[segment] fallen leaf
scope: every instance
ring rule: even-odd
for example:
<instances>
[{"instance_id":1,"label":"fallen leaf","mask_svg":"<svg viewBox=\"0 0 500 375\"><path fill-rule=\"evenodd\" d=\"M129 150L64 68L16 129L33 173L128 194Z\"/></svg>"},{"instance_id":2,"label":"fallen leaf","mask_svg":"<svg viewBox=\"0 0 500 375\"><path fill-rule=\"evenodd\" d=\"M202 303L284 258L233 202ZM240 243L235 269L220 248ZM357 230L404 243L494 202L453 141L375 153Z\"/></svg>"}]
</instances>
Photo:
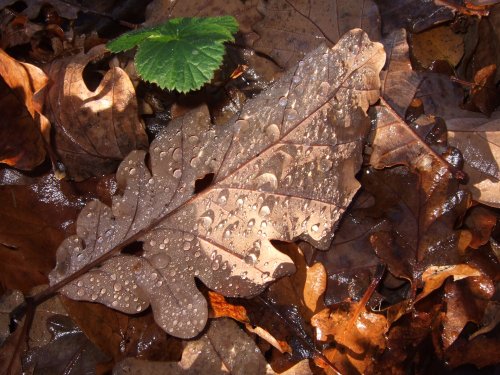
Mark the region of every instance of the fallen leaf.
<instances>
[{"instance_id":1,"label":"fallen leaf","mask_svg":"<svg viewBox=\"0 0 500 375\"><path fill-rule=\"evenodd\" d=\"M500 341L498 331L490 337L484 336L483 335L475 338L469 341L465 339L459 339L449 348L445 354L445 357L450 367L454 368L466 364L474 364L476 367L481 368L492 365L498 365L498 359L500 356Z\"/></svg>"},{"instance_id":2,"label":"fallen leaf","mask_svg":"<svg viewBox=\"0 0 500 375\"><path fill-rule=\"evenodd\" d=\"M76 19L81 8L66 1L60 0L51 0L50 5L56 9L59 15L65 18L70 19ZM48 3L44 0L23 0L27 7L21 12L24 14L30 19L34 19L38 17L39 14L42 7ZM0 0L0 10L8 6L15 4L17 2L14 0Z\"/></svg>"},{"instance_id":3,"label":"fallen leaf","mask_svg":"<svg viewBox=\"0 0 500 375\"><path fill-rule=\"evenodd\" d=\"M29 350L23 359L23 368L27 371L33 371L36 369L37 373L45 373L50 374L63 373L74 374L91 373L95 371L95 366L99 363L105 362L110 359L90 342L86 336L82 333L69 317L61 315L55 315L47 320L47 329L52 335L52 340L46 345L33 349Z\"/></svg>"},{"instance_id":4,"label":"fallen leaf","mask_svg":"<svg viewBox=\"0 0 500 375\"><path fill-rule=\"evenodd\" d=\"M466 264L456 264L458 265L444 266L432 266L425 270L422 275L422 281L424 284L424 288L414 301L417 302L425 297L435 290L441 287L448 277L453 277L453 281L457 281L467 277L481 276L482 274L479 270Z\"/></svg>"},{"instance_id":5,"label":"fallen leaf","mask_svg":"<svg viewBox=\"0 0 500 375\"><path fill-rule=\"evenodd\" d=\"M418 33L412 34L411 38L412 50L412 55L423 68L429 68L435 60L443 60L447 62L453 67L457 66L461 60L464 53L464 45L463 36L455 32L447 25L443 25Z\"/></svg>"},{"instance_id":6,"label":"fallen leaf","mask_svg":"<svg viewBox=\"0 0 500 375\"><path fill-rule=\"evenodd\" d=\"M119 162L132 150L146 148L148 142L144 128L138 116L137 105L134 87L127 75L121 68L115 67L107 71L98 87L93 91L88 88L83 78L83 71L88 64L101 59L106 53L105 46L101 45L93 48L87 54L81 53L66 59L55 60L48 68L48 74L54 83L48 88L45 104L47 115L53 124L55 136L54 145L57 152L65 166L69 177L78 181L94 176L99 176L114 172Z\"/></svg>"},{"instance_id":7,"label":"fallen leaf","mask_svg":"<svg viewBox=\"0 0 500 375\"><path fill-rule=\"evenodd\" d=\"M447 121L449 143L461 150L464 158L464 170L469 177L468 186L472 193L473 198L479 202L494 207L500 207L500 197L498 193L500 189L500 133L499 129L500 123L500 119L493 119L491 120L479 118L463 119L458 118Z\"/></svg>"},{"instance_id":8,"label":"fallen leaf","mask_svg":"<svg viewBox=\"0 0 500 375\"><path fill-rule=\"evenodd\" d=\"M307 53L323 43L327 43L331 46L338 42L343 34L354 28L362 28L369 36L371 40L380 40L380 26L378 10L376 4L371 0L350 1L346 0L335 0L331 1L315 0L305 3L297 1L279 0L261 1L259 10L264 15L263 20L255 24L253 28L260 37L253 46L257 51L262 52L270 56L282 67L289 68L293 66ZM352 53L356 54L358 50L353 43Z\"/></svg>"},{"instance_id":9,"label":"fallen leaf","mask_svg":"<svg viewBox=\"0 0 500 375\"><path fill-rule=\"evenodd\" d=\"M198 339L187 343L183 352L182 359L178 362L159 362L143 361L133 358L128 358L117 364L112 373L117 375L134 374L140 375L181 374L266 374L266 361L251 338L239 328L235 322L229 319L218 319L211 321L207 332Z\"/></svg>"},{"instance_id":10,"label":"fallen leaf","mask_svg":"<svg viewBox=\"0 0 500 375\"><path fill-rule=\"evenodd\" d=\"M47 78L43 71L33 65L19 62L0 49L0 90L1 94L0 109L3 119L0 129L0 162L24 170L30 170L43 162L45 158L45 147L43 137L47 139L50 126L46 118L40 112L34 101L34 97L47 83Z\"/></svg>"},{"instance_id":11,"label":"fallen leaf","mask_svg":"<svg viewBox=\"0 0 500 375\"><path fill-rule=\"evenodd\" d=\"M468 246L474 249L476 249L488 243L492 234L492 232L496 225L498 217L492 210L480 205L479 205L470 209L465 220L465 224L471 233L472 236L471 241Z\"/></svg>"},{"instance_id":12,"label":"fallen leaf","mask_svg":"<svg viewBox=\"0 0 500 375\"><path fill-rule=\"evenodd\" d=\"M385 340L384 335L388 329L384 315L369 312L363 305L359 311L359 303L350 303L346 309L341 308L335 309L325 309L314 316L311 321L312 325L316 328L317 336L318 340L327 342L331 346L336 346L333 348L328 348L323 351L325 355L343 374L352 373L364 373L365 369L373 362L373 359L383 351L385 347Z\"/></svg>"},{"instance_id":13,"label":"fallen leaf","mask_svg":"<svg viewBox=\"0 0 500 375\"><path fill-rule=\"evenodd\" d=\"M247 102L236 122L209 131L207 112L194 112L173 123L151 144L149 162L152 174L144 164L145 151L133 151L121 164L117 173L117 181L123 195L114 197L112 209L97 201L89 203L79 216L76 235L66 239L58 250L57 265L50 276L52 285L70 298L100 302L127 313L141 312L151 304L158 324L170 334L186 338L195 336L205 325L207 317L206 301L196 288L194 278L198 278L210 288L227 296L249 296L258 294L270 282L291 272L294 268L288 257L278 252L270 243L270 239L289 241L301 238L321 248L326 248L333 237L332 229L360 185L354 178L361 162L361 148L369 121L365 113L369 105L378 99L379 74L384 58L382 45L371 42L362 30L353 30L331 50L323 46L311 54L294 70L289 72L268 91ZM114 255L123 247L136 241L143 242L142 256ZM194 196L195 181L213 173L212 184ZM353 56L348 49L354 45L358 53Z\"/></svg>"},{"instance_id":14,"label":"fallen leaf","mask_svg":"<svg viewBox=\"0 0 500 375\"><path fill-rule=\"evenodd\" d=\"M180 340L174 337L170 336L155 323L151 312L134 316L127 315L100 304L72 300L62 296L62 302L68 313L85 335L101 350L113 359L114 364L128 357L139 358L143 360L160 361L178 360L182 352L182 344Z\"/></svg>"},{"instance_id":15,"label":"fallen leaf","mask_svg":"<svg viewBox=\"0 0 500 375\"><path fill-rule=\"evenodd\" d=\"M445 6L435 4L435 1L421 0L378 0L377 4L380 10L381 20L384 34L388 34L396 29L405 28L410 32L417 33L427 29L434 25L454 19L454 11Z\"/></svg>"},{"instance_id":16,"label":"fallen leaf","mask_svg":"<svg viewBox=\"0 0 500 375\"><path fill-rule=\"evenodd\" d=\"M443 319L443 330L441 335L443 348L446 349L457 339L468 322L479 324L482 320L488 300L476 298L471 292L466 283L460 282L452 282L448 280L445 285L444 290L444 301L446 305L446 312ZM489 280L493 288L488 289L495 289L490 280ZM493 296L489 294L489 299Z\"/></svg>"},{"instance_id":17,"label":"fallen leaf","mask_svg":"<svg viewBox=\"0 0 500 375\"><path fill-rule=\"evenodd\" d=\"M323 265L328 273L328 279L326 291L324 298L325 304L329 306L349 300L357 301L361 298L372 279L376 268L380 261L376 255L370 243L370 235L384 228L385 222L368 217L365 206L357 209L350 209L343 218L332 243L328 251L317 251L312 260ZM353 202L354 207L362 196L358 195Z\"/></svg>"},{"instance_id":18,"label":"fallen leaf","mask_svg":"<svg viewBox=\"0 0 500 375\"><path fill-rule=\"evenodd\" d=\"M407 41L407 32L403 29L395 30L382 40L388 57L384 69L381 73L381 78L382 84L381 91L381 95L394 110L398 115L404 118L406 111L414 97L421 80L421 76L412 69L409 53L409 47Z\"/></svg>"},{"instance_id":19,"label":"fallen leaf","mask_svg":"<svg viewBox=\"0 0 500 375\"><path fill-rule=\"evenodd\" d=\"M495 74L497 70L497 66L494 63L478 70L474 76L474 82L472 83L467 102L464 104L464 108L473 111L478 111L490 116L500 103L500 90L496 87Z\"/></svg>"},{"instance_id":20,"label":"fallen leaf","mask_svg":"<svg viewBox=\"0 0 500 375\"><path fill-rule=\"evenodd\" d=\"M26 293L34 286L48 283L47 275L54 266L54 258L57 247L66 236L70 234L79 210L83 207L83 200L72 191L73 186L69 186L67 182L60 181L51 174L36 178L28 178L8 169L2 169L0 173L0 240L0 261L2 265L2 271L0 275L0 290L17 289Z\"/></svg>"}]
</instances>

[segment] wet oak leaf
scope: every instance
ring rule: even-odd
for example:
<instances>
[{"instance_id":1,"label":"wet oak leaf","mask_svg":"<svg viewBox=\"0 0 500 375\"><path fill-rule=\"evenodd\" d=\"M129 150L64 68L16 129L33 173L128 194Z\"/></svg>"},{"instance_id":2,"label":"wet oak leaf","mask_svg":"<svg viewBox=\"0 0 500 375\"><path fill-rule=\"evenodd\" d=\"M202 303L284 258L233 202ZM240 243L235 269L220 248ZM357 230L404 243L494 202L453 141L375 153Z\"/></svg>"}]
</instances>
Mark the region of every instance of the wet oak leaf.
<instances>
[{"instance_id":1,"label":"wet oak leaf","mask_svg":"<svg viewBox=\"0 0 500 375\"><path fill-rule=\"evenodd\" d=\"M361 163L361 149L369 123L365 110L379 98L379 72L385 60L382 44L371 42L362 30L353 30L345 35L332 50L323 45L286 74L267 91L246 103L239 117L225 126L210 128L208 111L194 111L174 121L150 146L149 170L144 161L146 152L134 150L122 163L117 172L118 185L123 194L114 197L111 208L97 201L89 203L79 215L76 235L66 239L58 250L56 267L50 275L52 285L59 283L62 293L72 298L100 302L127 313L141 312L151 304L157 323L170 334L184 338L193 337L204 328L207 317L207 302L195 287L195 276L211 289L227 296L251 296L260 293L268 283L291 272L294 268L289 258L275 249L269 240L290 241L301 238L320 248L327 248L333 236L332 229L360 186L354 177ZM136 241L143 242L142 256L117 254L123 247ZM195 181L213 173L211 186L194 195ZM350 53L354 46L358 54Z\"/></svg>"},{"instance_id":2,"label":"wet oak leaf","mask_svg":"<svg viewBox=\"0 0 500 375\"><path fill-rule=\"evenodd\" d=\"M48 82L48 78L41 69L30 64L19 62L0 49L0 112L2 116L2 124L0 128L0 162L19 169L28 170L32 169L43 162L46 155L43 136L47 139L50 126L47 119L40 113L40 109L36 104L34 97Z\"/></svg>"},{"instance_id":3,"label":"wet oak leaf","mask_svg":"<svg viewBox=\"0 0 500 375\"><path fill-rule=\"evenodd\" d=\"M468 186L471 190L474 199L486 205L499 208L500 206L500 196L498 192L500 188L500 120L495 112L492 119L475 118L465 119L458 118L447 121L449 143L459 149L462 153L464 157L464 170L469 177Z\"/></svg>"},{"instance_id":4,"label":"wet oak leaf","mask_svg":"<svg viewBox=\"0 0 500 375\"><path fill-rule=\"evenodd\" d=\"M374 1L368 0L349 1L345 0L314 0L307 2L302 2L295 0L272 0L268 1L261 1L258 8L265 18L253 27L260 38L252 46L258 51L268 54L282 67L289 68L296 64L305 54L323 43L335 44L344 33L354 28L362 28L372 40L380 40L380 23L378 9ZM357 50L355 46L351 52L356 54Z\"/></svg>"},{"instance_id":5,"label":"wet oak leaf","mask_svg":"<svg viewBox=\"0 0 500 375\"><path fill-rule=\"evenodd\" d=\"M83 78L83 71L88 64L100 60L107 53L103 44L90 50L87 54L83 53L64 59L55 60L47 69L52 82L46 95L45 110L54 127L54 146L66 169L69 178L79 181L94 176L99 176L114 172L119 162L132 150L147 148L148 142L144 127L139 118L134 86L124 70L118 67L108 70L97 88L93 91L88 88Z\"/></svg>"}]
</instances>

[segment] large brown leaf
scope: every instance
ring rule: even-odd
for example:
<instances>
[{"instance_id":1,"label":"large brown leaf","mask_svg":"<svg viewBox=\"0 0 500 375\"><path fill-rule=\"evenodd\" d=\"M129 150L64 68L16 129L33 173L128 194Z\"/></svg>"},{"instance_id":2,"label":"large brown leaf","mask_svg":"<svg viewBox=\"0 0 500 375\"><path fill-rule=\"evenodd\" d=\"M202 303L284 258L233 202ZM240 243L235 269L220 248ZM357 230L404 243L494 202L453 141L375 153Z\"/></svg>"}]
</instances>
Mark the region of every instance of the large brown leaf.
<instances>
[{"instance_id":1,"label":"large brown leaf","mask_svg":"<svg viewBox=\"0 0 500 375\"><path fill-rule=\"evenodd\" d=\"M146 148L148 142L144 128L138 116L137 104L134 86L123 69L115 67L107 71L99 86L93 91L89 89L83 79L83 72L86 65L102 58L106 52L104 45L93 48L87 54L81 53L66 59L55 60L48 68L48 74L54 82L48 91L46 101L46 111L54 127L55 135L55 148L66 167L69 177L79 181L92 176L98 176L114 172L119 162L132 150Z\"/></svg>"},{"instance_id":2,"label":"large brown leaf","mask_svg":"<svg viewBox=\"0 0 500 375\"><path fill-rule=\"evenodd\" d=\"M258 294L270 282L292 271L293 263L270 244L271 239L290 241L301 238L321 248L327 248L333 236L332 229L360 185L354 177L361 162L361 149L369 123L365 110L379 98L379 72L385 60L382 45L371 42L362 30L354 30L344 36L332 50L324 46L312 53L266 92L246 103L240 116L225 126L210 129L207 111L193 112L173 122L151 145L149 157L150 172L145 163L146 152L134 151L120 164L116 178L124 195L114 197L112 209L97 201L88 204L78 218L77 235L67 238L59 248L57 266L51 274L51 283L71 298L100 302L127 313L143 311L151 303L158 324L168 332L179 337L193 337L204 327L207 317L206 301L196 288L194 278L198 278L209 287L227 296L248 296ZM141 257L115 253L135 241L144 242ZM196 179L211 177L213 182L203 191L194 193Z\"/></svg>"},{"instance_id":3,"label":"large brown leaf","mask_svg":"<svg viewBox=\"0 0 500 375\"><path fill-rule=\"evenodd\" d=\"M43 133L48 138L49 124L46 118L40 114L34 100L34 95L42 89L47 83L47 78L43 71L33 65L19 62L0 49L0 111L2 118L2 123L0 127L0 163L4 163L17 168L27 170L31 169L42 163L45 158L45 149L43 139Z\"/></svg>"},{"instance_id":4,"label":"large brown leaf","mask_svg":"<svg viewBox=\"0 0 500 375\"><path fill-rule=\"evenodd\" d=\"M264 19L255 25L254 29L260 37L254 44L254 48L269 55L279 64L283 67L288 68L292 66L307 53L323 43L335 44L345 32L353 28L361 28L366 31L372 40L380 40L380 23L377 5L371 0L360 0L356 1L340 0L314 0L307 2L303 2L295 0L271 0L260 2L259 10L263 13ZM357 54L356 46L351 52Z\"/></svg>"}]
</instances>

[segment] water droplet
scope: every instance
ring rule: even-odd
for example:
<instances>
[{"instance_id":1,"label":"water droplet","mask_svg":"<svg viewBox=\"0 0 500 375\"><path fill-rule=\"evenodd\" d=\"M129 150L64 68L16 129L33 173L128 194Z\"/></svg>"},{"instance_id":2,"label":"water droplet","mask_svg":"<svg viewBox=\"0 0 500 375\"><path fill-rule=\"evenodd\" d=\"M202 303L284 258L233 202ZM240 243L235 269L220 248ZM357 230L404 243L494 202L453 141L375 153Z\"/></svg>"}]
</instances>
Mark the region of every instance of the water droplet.
<instances>
[{"instance_id":1,"label":"water droplet","mask_svg":"<svg viewBox=\"0 0 500 375\"><path fill-rule=\"evenodd\" d=\"M195 258L197 258L201 256L201 253L198 251L197 250L194 254Z\"/></svg>"},{"instance_id":2,"label":"water droplet","mask_svg":"<svg viewBox=\"0 0 500 375\"><path fill-rule=\"evenodd\" d=\"M280 136L280 130L277 124L270 124L270 125L266 127L265 132L268 137L274 142L278 140Z\"/></svg>"},{"instance_id":3,"label":"water droplet","mask_svg":"<svg viewBox=\"0 0 500 375\"><path fill-rule=\"evenodd\" d=\"M270 191L276 190L278 186L278 180L275 174L271 173L264 173L255 178L255 181L259 189L259 190Z\"/></svg>"},{"instance_id":4,"label":"water droplet","mask_svg":"<svg viewBox=\"0 0 500 375\"><path fill-rule=\"evenodd\" d=\"M226 189L222 190L218 197L217 202L221 205L225 205L227 201L228 195L228 191L229 190Z\"/></svg>"},{"instance_id":5,"label":"water droplet","mask_svg":"<svg viewBox=\"0 0 500 375\"><path fill-rule=\"evenodd\" d=\"M190 139L188 139L191 144L193 144L197 143L199 139L198 138L197 136L193 135L188 138Z\"/></svg>"},{"instance_id":6,"label":"water droplet","mask_svg":"<svg viewBox=\"0 0 500 375\"><path fill-rule=\"evenodd\" d=\"M247 224L247 226L251 228L252 227L253 227L255 223L255 219L250 219Z\"/></svg>"},{"instance_id":7,"label":"water droplet","mask_svg":"<svg viewBox=\"0 0 500 375\"><path fill-rule=\"evenodd\" d=\"M268 272L264 272L261 274L261 278L264 280L268 279L270 275L270 273Z\"/></svg>"},{"instance_id":8,"label":"water droplet","mask_svg":"<svg viewBox=\"0 0 500 375\"><path fill-rule=\"evenodd\" d=\"M182 173L180 169L175 169L173 173L173 176L178 179L179 178L181 177Z\"/></svg>"},{"instance_id":9,"label":"water droplet","mask_svg":"<svg viewBox=\"0 0 500 375\"><path fill-rule=\"evenodd\" d=\"M311 226L311 231L316 232L319 230L319 224L315 224Z\"/></svg>"},{"instance_id":10,"label":"water droplet","mask_svg":"<svg viewBox=\"0 0 500 375\"><path fill-rule=\"evenodd\" d=\"M326 159L321 159L319 162L319 169L324 172L326 172L330 170L333 166L333 162L332 161L325 158Z\"/></svg>"},{"instance_id":11,"label":"water droplet","mask_svg":"<svg viewBox=\"0 0 500 375\"><path fill-rule=\"evenodd\" d=\"M114 290L117 292L121 291L122 289L122 285L119 283L115 283L113 286Z\"/></svg>"},{"instance_id":12,"label":"water droplet","mask_svg":"<svg viewBox=\"0 0 500 375\"><path fill-rule=\"evenodd\" d=\"M236 121L234 125L234 128L236 132L245 132L249 127L249 123L248 121L243 119L240 119Z\"/></svg>"},{"instance_id":13,"label":"water droplet","mask_svg":"<svg viewBox=\"0 0 500 375\"><path fill-rule=\"evenodd\" d=\"M214 217L214 212L211 210L207 210L200 218L200 224L206 229L207 229L212 225Z\"/></svg>"},{"instance_id":14,"label":"water droplet","mask_svg":"<svg viewBox=\"0 0 500 375\"><path fill-rule=\"evenodd\" d=\"M192 241L195 237L192 233L186 232L185 232L183 236L184 240L188 241Z\"/></svg>"},{"instance_id":15,"label":"water droplet","mask_svg":"<svg viewBox=\"0 0 500 375\"><path fill-rule=\"evenodd\" d=\"M80 297L82 297L85 293L84 289L81 288L77 290L77 295Z\"/></svg>"},{"instance_id":16,"label":"water droplet","mask_svg":"<svg viewBox=\"0 0 500 375\"><path fill-rule=\"evenodd\" d=\"M91 295L91 300L94 301L98 298L98 295L94 293Z\"/></svg>"},{"instance_id":17,"label":"water droplet","mask_svg":"<svg viewBox=\"0 0 500 375\"><path fill-rule=\"evenodd\" d=\"M163 152L160 152L159 156L161 157L159 158L163 158L166 157L167 153L165 151L161 151Z\"/></svg>"},{"instance_id":18,"label":"water droplet","mask_svg":"<svg viewBox=\"0 0 500 375\"><path fill-rule=\"evenodd\" d=\"M173 152L172 156L173 160L178 162L182 160L182 152L181 148L176 148Z\"/></svg>"},{"instance_id":19,"label":"water droplet","mask_svg":"<svg viewBox=\"0 0 500 375\"><path fill-rule=\"evenodd\" d=\"M132 176L136 174L136 169L135 168L131 168L129 172L130 175Z\"/></svg>"},{"instance_id":20,"label":"water droplet","mask_svg":"<svg viewBox=\"0 0 500 375\"><path fill-rule=\"evenodd\" d=\"M279 98L278 104L283 107L285 107L286 106L288 101L287 97L283 96Z\"/></svg>"},{"instance_id":21,"label":"water droplet","mask_svg":"<svg viewBox=\"0 0 500 375\"><path fill-rule=\"evenodd\" d=\"M100 294L103 295L107 292L106 288L102 288L100 291Z\"/></svg>"},{"instance_id":22,"label":"water droplet","mask_svg":"<svg viewBox=\"0 0 500 375\"><path fill-rule=\"evenodd\" d=\"M266 216L270 214L270 209L267 205L263 205L265 206L262 206L259 212L260 215L262 216Z\"/></svg>"},{"instance_id":23,"label":"water droplet","mask_svg":"<svg viewBox=\"0 0 500 375\"><path fill-rule=\"evenodd\" d=\"M82 287L83 286L83 282L81 280L77 282L77 286L79 287Z\"/></svg>"},{"instance_id":24,"label":"water droplet","mask_svg":"<svg viewBox=\"0 0 500 375\"><path fill-rule=\"evenodd\" d=\"M267 222L266 221L262 221L261 224L261 228L266 228L267 226Z\"/></svg>"},{"instance_id":25,"label":"water droplet","mask_svg":"<svg viewBox=\"0 0 500 375\"><path fill-rule=\"evenodd\" d=\"M297 83L296 84L300 82L301 81L301 77L297 75L293 75L295 76L292 78L293 83Z\"/></svg>"},{"instance_id":26,"label":"water droplet","mask_svg":"<svg viewBox=\"0 0 500 375\"><path fill-rule=\"evenodd\" d=\"M152 262L155 267L159 269L161 269L165 268L169 264L171 260L169 256L167 254L163 253L158 253L160 254L155 254L152 258Z\"/></svg>"},{"instance_id":27,"label":"water droplet","mask_svg":"<svg viewBox=\"0 0 500 375\"><path fill-rule=\"evenodd\" d=\"M191 243L187 241L185 242L184 242L183 246L183 250L187 251L191 249Z\"/></svg>"},{"instance_id":28,"label":"water droplet","mask_svg":"<svg viewBox=\"0 0 500 375\"><path fill-rule=\"evenodd\" d=\"M288 121L292 121L298 118L298 112L294 109L288 109L286 110L285 111L285 119Z\"/></svg>"}]
</instances>

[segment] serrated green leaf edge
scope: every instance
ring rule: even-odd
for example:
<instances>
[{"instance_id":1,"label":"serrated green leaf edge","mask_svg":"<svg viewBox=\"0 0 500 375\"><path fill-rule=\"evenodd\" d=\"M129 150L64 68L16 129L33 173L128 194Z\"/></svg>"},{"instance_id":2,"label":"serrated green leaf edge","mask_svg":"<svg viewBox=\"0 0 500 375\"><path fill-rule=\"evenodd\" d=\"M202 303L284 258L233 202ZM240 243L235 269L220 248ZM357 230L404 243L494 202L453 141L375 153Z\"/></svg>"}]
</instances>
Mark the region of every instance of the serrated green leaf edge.
<instances>
[{"instance_id":1,"label":"serrated green leaf edge","mask_svg":"<svg viewBox=\"0 0 500 375\"><path fill-rule=\"evenodd\" d=\"M158 84L161 88L178 91L182 93L198 89L211 79L216 69L221 65L223 56L225 51L223 43L229 41L234 41L234 35L238 30L238 24L235 18L231 16L220 16L222 17L190 18L174 18L161 25L128 32L107 44L107 48L114 53L124 51L138 46L138 51L134 61L139 75L146 81ZM204 54L206 59L203 63L203 67L188 63L195 52ZM164 74L157 74L158 69L164 70ZM182 74L181 80L177 75ZM185 48L187 44L190 48Z\"/></svg>"}]
</instances>

